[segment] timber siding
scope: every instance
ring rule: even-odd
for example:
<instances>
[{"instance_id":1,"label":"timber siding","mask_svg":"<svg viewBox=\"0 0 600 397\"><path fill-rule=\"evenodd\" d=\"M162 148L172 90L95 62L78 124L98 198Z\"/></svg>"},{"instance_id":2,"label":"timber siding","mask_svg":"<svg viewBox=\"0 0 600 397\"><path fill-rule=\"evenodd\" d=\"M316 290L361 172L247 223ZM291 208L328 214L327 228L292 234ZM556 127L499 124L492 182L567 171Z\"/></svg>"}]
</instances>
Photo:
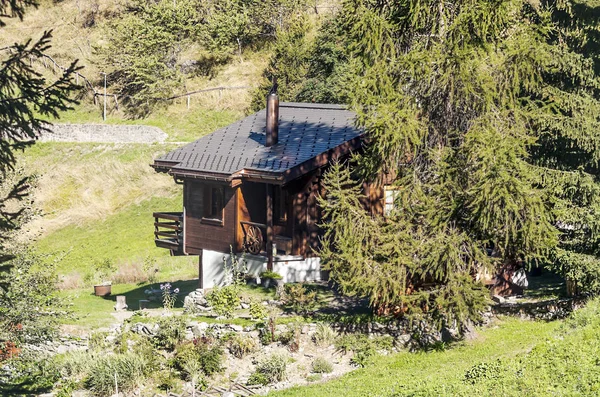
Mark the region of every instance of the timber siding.
<instances>
[{"instance_id":1,"label":"timber siding","mask_svg":"<svg viewBox=\"0 0 600 397\"><path fill-rule=\"evenodd\" d=\"M231 245L235 250L236 242L236 190L225 185L218 185L224 187L224 198L223 221L222 225L203 219L204 207L204 189L211 186L211 184L201 183L186 180L184 183L185 233L185 251L189 254L199 254L202 249L207 249L222 252L229 252Z\"/></svg>"}]
</instances>

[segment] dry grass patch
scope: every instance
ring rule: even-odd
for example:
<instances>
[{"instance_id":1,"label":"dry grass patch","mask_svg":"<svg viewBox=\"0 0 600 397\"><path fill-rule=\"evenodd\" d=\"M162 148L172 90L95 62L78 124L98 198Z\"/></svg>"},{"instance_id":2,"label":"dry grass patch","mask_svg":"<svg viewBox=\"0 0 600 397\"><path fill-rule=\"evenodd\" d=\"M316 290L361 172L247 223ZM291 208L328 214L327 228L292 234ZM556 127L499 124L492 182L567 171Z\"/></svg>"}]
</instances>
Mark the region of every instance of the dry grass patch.
<instances>
[{"instance_id":1,"label":"dry grass patch","mask_svg":"<svg viewBox=\"0 0 600 397\"><path fill-rule=\"evenodd\" d=\"M45 143L36 145L26 153L23 159L28 170L39 175L37 187L33 193L37 208L43 213L27 225L21 237L26 240L38 238L70 225L81 226L91 221L104 219L119 212L128 206L140 203L152 197L171 197L179 193L179 189L168 176L156 173L149 165L154 158L167 151L166 147L158 146L126 145Z\"/></svg>"}]
</instances>

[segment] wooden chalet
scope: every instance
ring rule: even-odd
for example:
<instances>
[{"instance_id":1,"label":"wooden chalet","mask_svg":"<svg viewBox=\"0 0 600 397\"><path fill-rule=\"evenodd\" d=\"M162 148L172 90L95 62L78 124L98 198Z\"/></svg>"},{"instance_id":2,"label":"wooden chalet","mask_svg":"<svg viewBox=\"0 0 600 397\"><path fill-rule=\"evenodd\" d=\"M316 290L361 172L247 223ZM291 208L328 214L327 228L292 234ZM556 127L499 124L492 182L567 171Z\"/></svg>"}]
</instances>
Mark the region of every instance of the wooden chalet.
<instances>
[{"instance_id":1,"label":"wooden chalet","mask_svg":"<svg viewBox=\"0 0 600 397\"><path fill-rule=\"evenodd\" d=\"M156 171L170 173L177 184L183 184L183 211L179 213L154 212L156 246L171 250L174 255L200 255L200 287L210 287L219 280L223 257L232 249L234 253L246 253L245 258L251 262L253 271L274 270L281 274L287 282L320 279L320 269L313 249L318 247L320 215L316 200L317 195L322 192L321 175L331 160L344 157L361 147L365 133L354 125L355 114L340 105L301 103L279 103L276 93L267 96L267 110L260 111L156 159L152 165Z\"/></svg>"}]
</instances>

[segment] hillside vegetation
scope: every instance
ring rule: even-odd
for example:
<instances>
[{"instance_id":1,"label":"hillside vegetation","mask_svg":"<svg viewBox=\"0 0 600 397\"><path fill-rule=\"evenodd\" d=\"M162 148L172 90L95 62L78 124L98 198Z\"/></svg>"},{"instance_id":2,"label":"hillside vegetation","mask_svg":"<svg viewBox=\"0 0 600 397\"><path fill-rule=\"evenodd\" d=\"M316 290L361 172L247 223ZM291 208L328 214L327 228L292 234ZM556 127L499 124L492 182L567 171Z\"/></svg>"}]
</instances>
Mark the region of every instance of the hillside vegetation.
<instances>
[{"instance_id":1,"label":"hillside vegetation","mask_svg":"<svg viewBox=\"0 0 600 397\"><path fill-rule=\"evenodd\" d=\"M44 30L53 29L52 47L46 51L48 58L32 59L33 66L43 74L57 74L61 66L78 59L82 67L80 81L83 87L79 97L80 103L50 122L128 124L156 125L168 134L167 144L141 145L129 144L39 143L26 150L19 158L20 165L26 172L37 176L33 196L35 216L18 235L18 242L26 245L34 241L37 251L59 257L58 270L63 279L62 287L81 287L95 263L106 259L115 263L122 273L130 273L131 281L139 281L142 264L153 261L159 270L158 277L168 279L194 276L195 267L191 258L170 258L168 251L155 248L153 242L153 211L181 211L181 189L166 175L158 174L149 166L155 158L185 142L189 142L230 123L244 115L250 102L252 87L258 86L277 29L283 29L294 10L303 11L301 2L278 3L262 2L241 3L233 1L211 6L194 0L177 1L175 9L172 1L147 2L133 1L84 1L67 0L58 2L44 0L37 9L30 9L23 20L7 20L0 46L17 42L28 36L37 37ZM121 79L143 69L148 72L160 65L169 73L142 87L144 104L129 97L139 94ZM164 96L214 87L238 87L232 90L211 91L172 101L153 101L151 97ZM103 92L103 72L108 73L108 92L120 95L107 97L107 120L102 119L102 96L94 100L93 91ZM143 47L142 25L156 30L146 33L164 40L157 46ZM122 55L155 62L154 66L115 59ZM164 24L161 15L182 13L176 24ZM241 8L245 10L242 21L228 18ZM159 54L166 46L171 50L169 60ZM236 30L236 26L250 26L250 30ZM143 113L135 111L147 105ZM261 22L251 26L250 20Z\"/></svg>"},{"instance_id":2,"label":"hillside vegetation","mask_svg":"<svg viewBox=\"0 0 600 397\"><path fill-rule=\"evenodd\" d=\"M476 341L466 342L452 348L414 354L405 352L388 357L378 357L372 365L325 384L317 384L309 387L295 388L270 394L274 396L299 397L318 395L322 397L343 395L348 397L369 396L401 397L406 396L545 396L553 395L568 396L596 396L600 390L600 368L597 363L600 352L600 302L597 298L564 322L537 322L506 319L495 327L482 331Z\"/></svg>"}]
</instances>

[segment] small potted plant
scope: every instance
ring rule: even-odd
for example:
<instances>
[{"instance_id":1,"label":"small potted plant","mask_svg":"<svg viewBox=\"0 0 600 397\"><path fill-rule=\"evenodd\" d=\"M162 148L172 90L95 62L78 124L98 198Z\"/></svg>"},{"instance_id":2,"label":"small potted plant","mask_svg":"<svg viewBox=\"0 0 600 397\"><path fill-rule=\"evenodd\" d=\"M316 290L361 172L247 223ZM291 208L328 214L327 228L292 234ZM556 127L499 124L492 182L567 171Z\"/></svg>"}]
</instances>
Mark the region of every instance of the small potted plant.
<instances>
[{"instance_id":1,"label":"small potted plant","mask_svg":"<svg viewBox=\"0 0 600 397\"><path fill-rule=\"evenodd\" d=\"M108 296L112 293L111 288L112 287L110 279L111 274L116 273L116 267L110 259L104 259L95 263L94 268L94 294L97 296Z\"/></svg>"},{"instance_id":2,"label":"small potted plant","mask_svg":"<svg viewBox=\"0 0 600 397\"><path fill-rule=\"evenodd\" d=\"M275 272L271 271L266 271L260 274L261 284L264 288L276 287L277 288L278 286L283 284L282 276L279 274Z\"/></svg>"}]
</instances>

